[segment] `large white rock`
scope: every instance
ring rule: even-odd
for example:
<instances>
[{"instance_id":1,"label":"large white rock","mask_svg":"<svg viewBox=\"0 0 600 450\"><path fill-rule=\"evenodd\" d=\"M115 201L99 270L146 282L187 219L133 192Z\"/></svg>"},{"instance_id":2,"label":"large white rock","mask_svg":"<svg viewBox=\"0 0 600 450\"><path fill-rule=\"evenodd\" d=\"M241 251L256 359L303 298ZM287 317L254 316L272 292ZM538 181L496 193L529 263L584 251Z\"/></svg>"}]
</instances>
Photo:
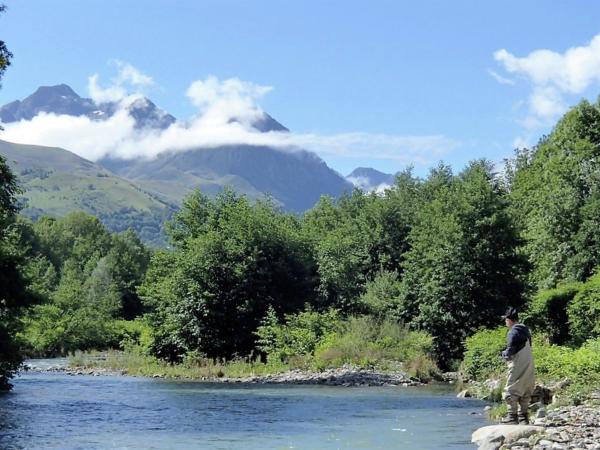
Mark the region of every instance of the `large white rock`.
<instances>
[{"instance_id":1,"label":"large white rock","mask_svg":"<svg viewBox=\"0 0 600 450\"><path fill-rule=\"evenodd\" d=\"M480 428L472 434L472 442L477 444L480 450L497 450L504 444L512 443L522 438L526 438L534 434L544 432L544 427L528 425L493 425Z\"/></svg>"}]
</instances>

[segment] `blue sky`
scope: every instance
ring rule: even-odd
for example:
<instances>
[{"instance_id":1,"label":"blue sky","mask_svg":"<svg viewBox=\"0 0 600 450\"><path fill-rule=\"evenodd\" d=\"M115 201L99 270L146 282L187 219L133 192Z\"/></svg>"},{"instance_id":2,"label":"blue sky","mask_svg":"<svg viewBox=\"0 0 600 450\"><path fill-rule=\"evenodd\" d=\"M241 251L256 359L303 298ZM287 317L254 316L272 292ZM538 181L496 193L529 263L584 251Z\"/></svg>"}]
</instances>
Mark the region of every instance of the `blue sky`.
<instances>
[{"instance_id":1,"label":"blue sky","mask_svg":"<svg viewBox=\"0 0 600 450\"><path fill-rule=\"evenodd\" d=\"M400 170L412 161L421 175L440 158L459 170L471 158L486 157L498 162L511 154L515 144L536 142L566 108L582 98L596 99L600 90L600 39L592 41L600 31L600 3L579 0L478 2L474 1L361 1L156 1L88 0L84 1L4 0L9 9L0 18L0 37L14 54L13 65L7 70L0 93L0 105L26 96L42 85L67 83L82 95L88 95L89 77L96 74L99 85L107 89L122 68L129 65L153 80L142 88L158 105L183 120L197 113L198 103L185 96L192 82L213 76L217 83L236 78L252 86L271 87L250 99L302 138L297 140L318 152L332 167L344 174L361 165L389 172Z\"/></svg>"}]
</instances>

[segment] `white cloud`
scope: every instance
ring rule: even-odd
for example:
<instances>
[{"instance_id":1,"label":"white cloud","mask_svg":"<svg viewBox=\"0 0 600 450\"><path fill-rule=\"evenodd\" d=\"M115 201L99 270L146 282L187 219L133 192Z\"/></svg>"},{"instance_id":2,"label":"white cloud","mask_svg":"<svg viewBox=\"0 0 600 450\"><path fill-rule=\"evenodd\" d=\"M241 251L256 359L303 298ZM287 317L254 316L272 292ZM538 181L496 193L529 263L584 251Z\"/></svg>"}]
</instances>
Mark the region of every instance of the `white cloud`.
<instances>
[{"instance_id":1,"label":"white cloud","mask_svg":"<svg viewBox=\"0 0 600 450\"><path fill-rule=\"evenodd\" d=\"M530 138L522 136L517 136L512 142L512 146L514 149L529 148L533 145Z\"/></svg>"},{"instance_id":2,"label":"white cloud","mask_svg":"<svg viewBox=\"0 0 600 450\"><path fill-rule=\"evenodd\" d=\"M273 89L269 86L262 86L232 78L221 81L212 75L203 80L194 81L187 90L186 95L198 109L206 123L221 123L236 120L246 124L251 123L260 117L262 113L256 102Z\"/></svg>"},{"instance_id":3,"label":"white cloud","mask_svg":"<svg viewBox=\"0 0 600 450\"><path fill-rule=\"evenodd\" d=\"M568 106L566 97L570 95L581 95L589 88L600 83L600 34L597 34L587 45L569 48L563 53L545 49L536 50L523 57L518 57L504 49L499 50L494 53L495 60L499 62L507 73L521 77L531 84L532 90L529 99L529 115L522 123L528 127L535 127L549 125L565 112Z\"/></svg>"},{"instance_id":4,"label":"white cloud","mask_svg":"<svg viewBox=\"0 0 600 450\"><path fill-rule=\"evenodd\" d=\"M358 177L347 177L345 178L355 186L365 191L370 192L375 192L379 194L383 194L387 189L391 188L391 184L382 183L373 187L368 177L356 176Z\"/></svg>"},{"instance_id":5,"label":"white cloud","mask_svg":"<svg viewBox=\"0 0 600 450\"><path fill-rule=\"evenodd\" d=\"M194 148L212 148L227 145L271 146L287 151L295 151L301 148L314 151L320 155L350 158L368 158L399 162L404 164L429 165L458 147L460 143L441 135L423 136L405 136L356 132L332 135L302 134L287 132L273 132L261 133L250 125L264 114L256 102L273 88L266 86L261 86L234 78L223 80L212 77L192 82L185 94L198 109L198 114L184 122L176 122L165 130L139 130L126 110L128 95L124 87L125 82L148 85L151 79L142 77L124 65L112 86L103 89L97 86L97 75L90 78L90 93L95 92L96 98L121 100L120 109L115 115L103 121L97 121L82 117L48 114L40 114L32 120L6 124L2 139L19 143L63 147L88 159L96 160L108 155L125 158L145 157L151 158L165 151L182 151Z\"/></svg>"},{"instance_id":6,"label":"white cloud","mask_svg":"<svg viewBox=\"0 0 600 450\"><path fill-rule=\"evenodd\" d=\"M508 85L513 85L515 84L514 80L504 77L499 74L493 70L489 69L488 68L488 72L498 83Z\"/></svg>"},{"instance_id":7,"label":"white cloud","mask_svg":"<svg viewBox=\"0 0 600 450\"><path fill-rule=\"evenodd\" d=\"M131 139L134 132L134 121L125 110L120 110L113 116L105 121L93 121L83 115L79 117L41 113L29 121L22 121L3 125L5 129L2 135L2 139L17 143L40 145L65 148L87 159L96 160L107 154L112 149L117 149L122 143Z\"/></svg>"},{"instance_id":8,"label":"white cloud","mask_svg":"<svg viewBox=\"0 0 600 450\"><path fill-rule=\"evenodd\" d=\"M90 97L97 103L112 102L118 102L123 100L132 95L137 96L141 95L144 89L153 86L154 82L152 78L130 64L125 62L116 60L112 63L118 70L117 76L111 79L111 85L104 88L99 85L99 74L94 74L88 78L88 88Z\"/></svg>"}]
</instances>

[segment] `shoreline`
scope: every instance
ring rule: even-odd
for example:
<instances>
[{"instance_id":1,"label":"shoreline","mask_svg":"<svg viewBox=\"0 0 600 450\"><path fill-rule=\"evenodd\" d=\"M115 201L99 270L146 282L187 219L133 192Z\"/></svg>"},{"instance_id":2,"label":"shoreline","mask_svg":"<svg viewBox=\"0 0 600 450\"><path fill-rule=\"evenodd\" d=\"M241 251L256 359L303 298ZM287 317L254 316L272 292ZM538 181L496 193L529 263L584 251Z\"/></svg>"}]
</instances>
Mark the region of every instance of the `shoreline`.
<instances>
[{"instance_id":1,"label":"shoreline","mask_svg":"<svg viewBox=\"0 0 600 450\"><path fill-rule=\"evenodd\" d=\"M100 367L68 366L60 366L38 367L25 364L25 368L20 373L59 373L72 376L128 376L159 379L164 379L222 384L230 383L270 384L321 385L351 387L406 387L423 386L428 384L403 372L394 372L388 373L370 369L358 368L351 366L345 366L338 368L328 369L318 372L295 369L280 373L242 377L232 377L218 376L208 377L172 376L162 373L158 373L151 375L143 375L131 373L124 369L116 369Z\"/></svg>"},{"instance_id":2,"label":"shoreline","mask_svg":"<svg viewBox=\"0 0 600 450\"><path fill-rule=\"evenodd\" d=\"M536 419L534 425L492 425L480 428L473 433L472 441L481 450L600 450L600 408L598 404L599 395L578 406L560 406L549 411L545 417Z\"/></svg>"}]
</instances>

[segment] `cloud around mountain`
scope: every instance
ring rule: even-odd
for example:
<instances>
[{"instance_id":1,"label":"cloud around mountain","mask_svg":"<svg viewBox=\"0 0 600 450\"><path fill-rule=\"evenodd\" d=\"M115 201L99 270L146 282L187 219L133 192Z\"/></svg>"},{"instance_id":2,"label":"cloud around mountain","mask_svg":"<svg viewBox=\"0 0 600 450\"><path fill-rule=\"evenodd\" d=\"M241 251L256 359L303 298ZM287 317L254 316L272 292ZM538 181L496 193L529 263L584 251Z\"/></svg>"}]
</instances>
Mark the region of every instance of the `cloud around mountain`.
<instances>
[{"instance_id":1,"label":"cloud around mountain","mask_svg":"<svg viewBox=\"0 0 600 450\"><path fill-rule=\"evenodd\" d=\"M98 74L89 78L89 94L98 106L112 101L115 106L110 114L100 118L41 112L31 118L5 124L2 138L11 142L62 147L70 150L83 157L94 161L107 156L126 159L139 158L153 158L166 151L175 152L198 148L214 148L232 145L266 146L292 152L301 147L316 152L321 156L331 156L349 158L371 158L405 164L428 165L457 148L461 143L442 135L410 136L356 132L328 135L289 132L283 127L265 130L258 125L271 118L259 107L259 100L273 88L233 78L221 80L213 76L192 82L186 92L189 101L198 109L197 114L185 120L179 120L162 127L140 127L131 106L145 101L144 90L154 84L154 80L128 63L116 62L118 72L108 86L101 86Z\"/></svg>"}]
</instances>

